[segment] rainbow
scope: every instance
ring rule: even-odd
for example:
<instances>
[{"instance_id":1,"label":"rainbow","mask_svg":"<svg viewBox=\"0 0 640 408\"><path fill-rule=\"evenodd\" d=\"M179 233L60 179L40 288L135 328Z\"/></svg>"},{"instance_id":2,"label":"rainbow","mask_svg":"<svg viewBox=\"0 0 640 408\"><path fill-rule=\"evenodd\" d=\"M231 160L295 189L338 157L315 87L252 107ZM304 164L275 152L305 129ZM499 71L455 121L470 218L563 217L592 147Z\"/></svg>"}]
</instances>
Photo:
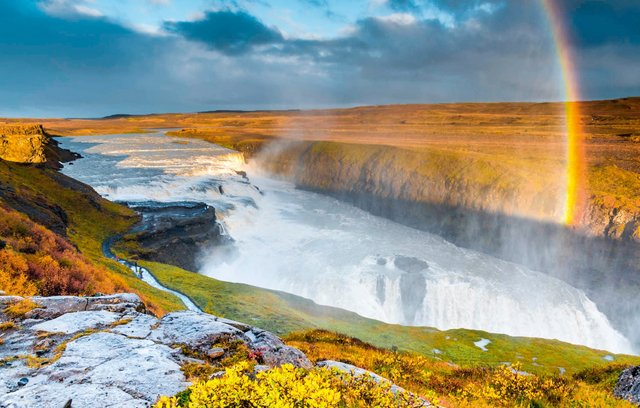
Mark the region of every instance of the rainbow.
<instances>
[{"instance_id":1,"label":"rainbow","mask_svg":"<svg viewBox=\"0 0 640 408\"><path fill-rule=\"evenodd\" d=\"M584 150L583 137L580 120L580 105L576 102L580 100L577 74L574 63L575 60L568 39L568 34L563 24L557 4L558 0L541 0L545 11L550 22L563 79L565 98L566 156L565 173L565 191L562 221L566 226L575 226L580 222L585 206L585 197L586 165Z\"/></svg>"}]
</instances>

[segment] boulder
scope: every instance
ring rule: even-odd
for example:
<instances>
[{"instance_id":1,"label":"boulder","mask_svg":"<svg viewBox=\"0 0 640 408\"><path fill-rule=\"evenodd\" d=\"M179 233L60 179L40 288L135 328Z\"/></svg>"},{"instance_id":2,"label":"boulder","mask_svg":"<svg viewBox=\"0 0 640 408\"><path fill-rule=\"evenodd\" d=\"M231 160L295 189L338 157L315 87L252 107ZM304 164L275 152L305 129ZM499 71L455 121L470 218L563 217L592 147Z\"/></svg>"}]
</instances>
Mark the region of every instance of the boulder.
<instances>
[{"instance_id":1,"label":"boulder","mask_svg":"<svg viewBox=\"0 0 640 408\"><path fill-rule=\"evenodd\" d=\"M126 293L122 294L118 294L87 298L87 304L86 311L95 310L102 310L120 313L136 312L143 313L146 311L146 307L137 294L130 293Z\"/></svg>"},{"instance_id":2,"label":"boulder","mask_svg":"<svg viewBox=\"0 0 640 408\"><path fill-rule=\"evenodd\" d=\"M0 406L7 406L11 403L26 407L62 407L69 399L73 400L73 407L123 406L132 407L147 407L162 395L174 395L188 386L174 355L176 351L165 345L157 344L151 341L131 339L116 334L101 332L74 340L68 344L62 357L53 364L38 371L25 387L18 388L0 398Z\"/></svg>"},{"instance_id":3,"label":"boulder","mask_svg":"<svg viewBox=\"0 0 640 408\"><path fill-rule=\"evenodd\" d=\"M145 310L145 306L137 294L128 293L102 296L90 297L63 296L41 297L33 297L30 299L40 306L24 315L27 318L40 319L52 319L67 313L83 311L108 311L120 313L125 313L134 311L143 313Z\"/></svg>"},{"instance_id":4,"label":"boulder","mask_svg":"<svg viewBox=\"0 0 640 408\"><path fill-rule=\"evenodd\" d=\"M65 314L54 319L33 325L29 329L33 331L40 332L58 333L71 334L76 333L90 329L98 329L112 324L121 319L121 315L112 312L102 311L84 311L80 312L74 312Z\"/></svg>"},{"instance_id":5,"label":"boulder","mask_svg":"<svg viewBox=\"0 0 640 408\"><path fill-rule=\"evenodd\" d=\"M300 368L311 368L312 364L305 354L296 348L285 345L275 334L256 328L244 333L250 340L249 346L252 351L260 354L263 364L273 367L288 363Z\"/></svg>"},{"instance_id":6,"label":"boulder","mask_svg":"<svg viewBox=\"0 0 640 408\"><path fill-rule=\"evenodd\" d=\"M87 302L86 298L71 296L63 296L41 297L37 296L30 299L40 306L24 314L26 318L37 319L53 319L67 313L83 311L86 309Z\"/></svg>"},{"instance_id":7,"label":"boulder","mask_svg":"<svg viewBox=\"0 0 640 408\"><path fill-rule=\"evenodd\" d=\"M640 406L640 366L636 366L624 370L620 375L614 390L614 395L619 398L624 399Z\"/></svg>"},{"instance_id":8,"label":"boulder","mask_svg":"<svg viewBox=\"0 0 640 408\"><path fill-rule=\"evenodd\" d=\"M152 316L144 314L140 314L136 316L129 322L123 325L119 325L110 329L111 332L123 335L130 338L136 338L143 339L148 337L151 333L153 327L159 320Z\"/></svg>"}]
</instances>

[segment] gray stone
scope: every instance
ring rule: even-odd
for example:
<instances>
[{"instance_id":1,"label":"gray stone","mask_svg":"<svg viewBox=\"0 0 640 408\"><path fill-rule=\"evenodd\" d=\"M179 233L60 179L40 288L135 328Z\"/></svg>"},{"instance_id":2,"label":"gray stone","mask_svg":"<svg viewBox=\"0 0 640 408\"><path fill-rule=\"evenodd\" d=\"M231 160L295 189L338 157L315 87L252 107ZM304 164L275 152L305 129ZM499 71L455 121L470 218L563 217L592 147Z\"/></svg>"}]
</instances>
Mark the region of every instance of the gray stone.
<instances>
[{"instance_id":1,"label":"gray stone","mask_svg":"<svg viewBox=\"0 0 640 408\"><path fill-rule=\"evenodd\" d=\"M148 338L154 341L169 345L178 344L183 344L193 350L206 354L214 344L224 339L235 338L246 341L246 338L241 331L229 325L218 321L216 317L211 315L189 311L181 311L167 314L161 319Z\"/></svg>"},{"instance_id":2,"label":"gray stone","mask_svg":"<svg viewBox=\"0 0 640 408\"><path fill-rule=\"evenodd\" d=\"M174 395L189 385L179 367L188 362L203 362L184 354L182 348L172 347L178 343L212 358L219 358L229 351L213 346L220 341L242 340L252 351L261 353L263 364L256 367L256 373L288 362L300 367L311 367L311 363L301 351L285 345L275 334L241 323L207 314L186 311L171 313L160 319L140 312L142 304L137 296L125 294L87 298L63 296L33 299L41 305L28 318L18 319L19 329L3 333L4 344L0 348L0 358L33 355L50 358L58 345L67 342L61 356L49 365L37 368L28 367L25 359L19 358L0 366L0 407L62 407L71 399L73 408L102 406L149 407L162 395ZM1 304L10 304L23 299L18 297L0 297ZM17 384L21 378L28 378L28 383L21 387ZM71 340L77 333L82 333L81 337ZM87 328L97 331L83 333ZM112 324L126 320L123 324ZM48 333L44 338L40 332Z\"/></svg>"},{"instance_id":3,"label":"gray stone","mask_svg":"<svg viewBox=\"0 0 640 408\"><path fill-rule=\"evenodd\" d=\"M287 363L292 364L297 367L309 368L313 367L306 355L296 348L285 345L282 340L272 333L254 327L252 330L246 332L245 334L250 340L249 346L252 351L262 354L262 362L271 367L275 367Z\"/></svg>"},{"instance_id":4,"label":"gray stone","mask_svg":"<svg viewBox=\"0 0 640 408\"><path fill-rule=\"evenodd\" d=\"M132 319L129 323L114 327L109 331L132 338L147 338L151 332L154 325L158 323L158 319L152 316L144 314L139 314Z\"/></svg>"},{"instance_id":5,"label":"gray stone","mask_svg":"<svg viewBox=\"0 0 640 408\"><path fill-rule=\"evenodd\" d=\"M245 332L252 329L252 326L251 326L247 324L228 319L223 318L219 317L216 317L216 320L236 328L240 331Z\"/></svg>"},{"instance_id":6,"label":"gray stone","mask_svg":"<svg viewBox=\"0 0 640 408\"><path fill-rule=\"evenodd\" d=\"M50 384L42 384L32 387L26 387L14 392L0 397L0 407L15 408L56 407L62 408L68 400L72 399L72 408L112 407L145 408L150 407L150 402L140 398L136 398L126 392L115 387L105 387L101 385L87 384L75 384L71 386L63 383L54 383Z\"/></svg>"},{"instance_id":7,"label":"gray stone","mask_svg":"<svg viewBox=\"0 0 640 408\"><path fill-rule=\"evenodd\" d=\"M43 319L53 319L66 313L84 311L86 308L87 303L86 298L71 296L54 296L50 297L33 297L29 299L41 306L26 313L24 318Z\"/></svg>"},{"instance_id":8,"label":"gray stone","mask_svg":"<svg viewBox=\"0 0 640 408\"><path fill-rule=\"evenodd\" d=\"M619 398L624 399L640 406L640 366L636 366L624 370L620 375L614 390L614 395Z\"/></svg>"},{"instance_id":9,"label":"gray stone","mask_svg":"<svg viewBox=\"0 0 640 408\"><path fill-rule=\"evenodd\" d=\"M95 329L104 327L118 321L122 316L113 312L101 311L83 311L79 312L68 313L54 319L31 326L30 330L35 331L70 334L75 333L89 329Z\"/></svg>"},{"instance_id":10,"label":"gray stone","mask_svg":"<svg viewBox=\"0 0 640 408\"><path fill-rule=\"evenodd\" d=\"M225 351L224 349L216 347L214 347L207 352L207 357L209 357L211 359L215 359L220 357L224 355Z\"/></svg>"},{"instance_id":11,"label":"gray stone","mask_svg":"<svg viewBox=\"0 0 640 408\"><path fill-rule=\"evenodd\" d=\"M3 309L7 307L24 299L24 298L17 296L0 296L0 309Z\"/></svg>"},{"instance_id":12,"label":"gray stone","mask_svg":"<svg viewBox=\"0 0 640 408\"><path fill-rule=\"evenodd\" d=\"M141 300L138 295L131 293L126 293L122 294L108 295L97 297L88 297L86 310L102 310L121 313L135 312L144 313L146 309L143 302Z\"/></svg>"}]
</instances>

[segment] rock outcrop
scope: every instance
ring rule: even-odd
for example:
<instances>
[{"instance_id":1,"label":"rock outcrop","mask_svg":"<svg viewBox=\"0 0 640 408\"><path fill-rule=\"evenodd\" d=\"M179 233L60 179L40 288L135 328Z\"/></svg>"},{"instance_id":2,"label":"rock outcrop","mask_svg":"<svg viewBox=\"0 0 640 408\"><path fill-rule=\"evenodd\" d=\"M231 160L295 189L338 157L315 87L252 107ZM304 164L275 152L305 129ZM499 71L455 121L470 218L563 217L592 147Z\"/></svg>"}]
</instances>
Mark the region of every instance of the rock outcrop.
<instances>
[{"instance_id":1,"label":"rock outcrop","mask_svg":"<svg viewBox=\"0 0 640 408\"><path fill-rule=\"evenodd\" d=\"M624 399L640 406L640 366L636 366L624 370L620 375L614 391L614 395L619 398Z\"/></svg>"},{"instance_id":2,"label":"rock outcrop","mask_svg":"<svg viewBox=\"0 0 640 408\"><path fill-rule=\"evenodd\" d=\"M215 209L207 204L195 202L181 202L166 204L153 202L131 205L141 216L141 221L124 240L135 241L138 245L130 251L139 256L140 258L174 265L190 271L195 271L199 269L198 260L203 250L209 249L213 245L218 245L226 242L229 238L223 235L221 227L216 219Z\"/></svg>"},{"instance_id":3,"label":"rock outcrop","mask_svg":"<svg viewBox=\"0 0 640 408\"><path fill-rule=\"evenodd\" d=\"M14 125L4 125L0 126L0 158L9 161L23 163L45 163L47 160L45 149L49 139L42 125L23 125L18 124Z\"/></svg>"},{"instance_id":4,"label":"rock outcrop","mask_svg":"<svg viewBox=\"0 0 640 408\"><path fill-rule=\"evenodd\" d=\"M306 356L297 349L287 346L273 334L245 324L202 313L188 312L173 312L160 319L145 313L144 305L135 294L120 294L111 296L81 297L62 296L45 298L39 297L29 298L38 306L18 317L7 312L7 307L22 302L23 298L12 296L0 296L0 323L6 323L0 332L0 407L63 407L70 399L74 408L105 406L148 407L162 395L174 395L190 385L181 370L182 364L198 362L195 356L216 360L229 356L236 351L218 345L240 341L253 353L260 356L259 363L269 368L286 363L308 368L312 366Z\"/></svg>"}]
</instances>

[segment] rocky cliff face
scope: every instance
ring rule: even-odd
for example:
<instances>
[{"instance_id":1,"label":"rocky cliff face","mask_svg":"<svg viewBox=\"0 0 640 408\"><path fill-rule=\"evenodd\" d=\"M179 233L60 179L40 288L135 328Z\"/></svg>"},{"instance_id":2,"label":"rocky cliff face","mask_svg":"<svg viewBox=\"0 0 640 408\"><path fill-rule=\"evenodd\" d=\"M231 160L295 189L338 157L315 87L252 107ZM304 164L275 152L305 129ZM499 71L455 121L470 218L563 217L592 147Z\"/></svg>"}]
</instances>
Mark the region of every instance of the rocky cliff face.
<instances>
[{"instance_id":1,"label":"rocky cliff face","mask_svg":"<svg viewBox=\"0 0 640 408\"><path fill-rule=\"evenodd\" d=\"M636 405L640 406L640 366L634 366L636 367L631 367L623 371L620 375L614 390L614 395L619 398L624 399Z\"/></svg>"},{"instance_id":2,"label":"rocky cliff face","mask_svg":"<svg viewBox=\"0 0 640 408\"><path fill-rule=\"evenodd\" d=\"M4 125L0 127L0 158L9 161L23 163L43 163L47 161L45 153L45 149L49 139L42 125Z\"/></svg>"},{"instance_id":3,"label":"rocky cliff face","mask_svg":"<svg viewBox=\"0 0 640 408\"><path fill-rule=\"evenodd\" d=\"M131 208L137 211L141 216L141 221L131 232L124 237L124 245L130 244L126 251L143 259L174 265L190 271L197 271L200 266L198 262L202 251L208 250L214 245L221 245L227 242L230 238L222 234L222 230L216 219L215 209L205 203L193 202L182 202L166 204L154 202L130 204Z\"/></svg>"},{"instance_id":4,"label":"rocky cliff face","mask_svg":"<svg viewBox=\"0 0 640 408\"><path fill-rule=\"evenodd\" d=\"M298 187L329 194L353 203L376 214L448 235L459 235L454 230L459 227L465 231L485 222L469 215L480 212L492 219L522 219L542 223L555 223L563 216L563 201L558 199L563 193L562 168L548 163L549 167L524 162L499 164L493 160L485 161L480 157L442 152L417 151L389 146L355 145L327 142L291 143L264 149L263 154L255 158L259 165L274 173L294 181ZM580 232L595 237L604 237L640 243L640 209L612 205L591 201L581 220Z\"/></svg>"}]
</instances>

